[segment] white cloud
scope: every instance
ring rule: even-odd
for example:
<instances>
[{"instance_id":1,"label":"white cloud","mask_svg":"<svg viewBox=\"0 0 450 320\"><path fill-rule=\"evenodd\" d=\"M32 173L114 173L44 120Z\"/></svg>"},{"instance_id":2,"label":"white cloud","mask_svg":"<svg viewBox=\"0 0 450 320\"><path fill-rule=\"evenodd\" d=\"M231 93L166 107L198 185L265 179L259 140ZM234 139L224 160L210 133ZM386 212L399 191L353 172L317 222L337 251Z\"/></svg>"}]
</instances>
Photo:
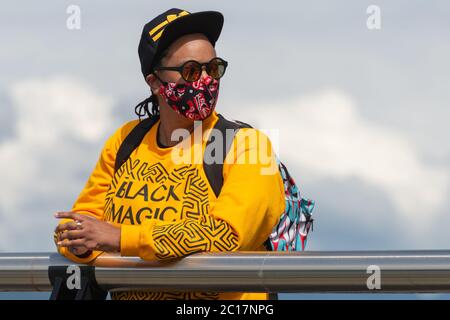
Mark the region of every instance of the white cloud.
<instances>
[{"instance_id":1,"label":"white cloud","mask_svg":"<svg viewBox=\"0 0 450 320\"><path fill-rule=\"evenodd\" d=\"M57 222L52 218L52 212L45 211L70 197L73 201L80 191L75 183L77 173L86 166L93 168L94 163L87 164L87 158L90 162L95 161L106 135L111 134L112 116L112 99L97 93L82 82L65 77L26 80L12 85L10 89L11 100L17 115L14 135L0 144L0 175L2 179L0 186L0 247L6 247L10 250L31 246L16 242L12 239L36 239L51 238L51 233L41 227L50 228ZM55 210L63 210L66 208L55 208ZM43 236L44 231L49 236Z\"/></svg>"},{"instance_id":2,"label":"white cloud","mask_svg":"<svg viewBox=\"0 0 450 320\"><path fill-rule=\"evenodd\" d=\"M421 161L421 152L411 139L395 129L380 126L359 114L357 105L348 94L336 89L328 89L287 101L282 101L268 105L247 105L243 108L224 108L227 112L231 109L232 118L247 120L261 128L279 129L279 145L272 138L275 148L279 147L279 153L282 160L301 168L303 184L312 179L325 178L342 179L350 177L356 177L383 190L397 207L401 219L405 221L405 225L418 228L423 225L424 213L431 222L444 204L448 190L450 174L449 168L428 165ZM355 197L359 194L355 189Z\"/></svg>"},{"instance_id":3,"label":"white cloud","mask_svg":"<svg viewBox=\"0 0 450 320\"><path fill-rule=\"evenodd\" d=\"M112 99L99 94L79 81L68 78L47 78L20 82L11 87L10 92L17 120L15 134L0 144L0 175L2 179L0 186L0 247L10 250L34 248L32 244L16 243L16 239L36 239L36 246L41 248L43 243L51 244L51 230L55 223L50 209L61 210L61 199L72 202L81 190L79 171L88 167L92 168L105 138L113 131ZM344 179L355 177L384 191L397 207L404 229L421 227L424 223L422 213L426 212L428 221L432 221L444 203L449 181L449 168L427 165L420 160L421 152L416 145L399 131L382 127L359 115L356 103L344 92L333 89L318 92L275 104L223 108L230 118L241 119L263 129L279 129L279 153L282 160L302 174L299 178L303 185L322 179ZM276 136L269 131L272 141L277 145Z\"/></svg>"},{"instance_id":4,"label":"white cloud","mask_svg":"<svg viewBox=\"0 0 450 320\"><path fill-rule=\"evenodd\" d=\"M12 87L12 98L19 116L17 126L17 138L22 141L27 141L42 144L53 144L60 140L60 136L68 134L88 142L97 141L108 128L111 123L109 115L111 99L100 95L81 83L65 77L56 77L51 79L43 80L38 79L21 82Z\"/></svg>"}]
</instances>

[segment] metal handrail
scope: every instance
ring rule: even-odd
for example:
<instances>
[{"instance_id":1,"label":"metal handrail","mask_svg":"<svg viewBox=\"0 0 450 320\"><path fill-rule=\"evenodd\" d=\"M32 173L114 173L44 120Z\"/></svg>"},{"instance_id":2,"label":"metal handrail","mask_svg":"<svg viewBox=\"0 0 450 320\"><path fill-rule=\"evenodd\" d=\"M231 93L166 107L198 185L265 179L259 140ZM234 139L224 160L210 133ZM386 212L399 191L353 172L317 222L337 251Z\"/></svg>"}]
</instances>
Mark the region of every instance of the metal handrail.
<instances>
[{"instance_id":1,"label":"metal handrail","mask_svg":"<svg viewBox=\"0 0 450 320\"><path fill-rule=\"evenodd\" d=\"M224 292L228 291L243 292L395 292L417 292L441 293L450 292L450 250L431 250L427 251L346 251L332 252L318 251L296 252L243 252L199 253L167 262L151 262L132 257L122 257L112 254L102 254L95 261L95 278L99 286L105 290L141 290L162 291L173 290L182 291L199 290ZM48 270L52 266L78 265L55 253L0 253L0 291L52 291ZM379 287L367 286L374 275L379 277Z\"/></svg>"}]
</instances>

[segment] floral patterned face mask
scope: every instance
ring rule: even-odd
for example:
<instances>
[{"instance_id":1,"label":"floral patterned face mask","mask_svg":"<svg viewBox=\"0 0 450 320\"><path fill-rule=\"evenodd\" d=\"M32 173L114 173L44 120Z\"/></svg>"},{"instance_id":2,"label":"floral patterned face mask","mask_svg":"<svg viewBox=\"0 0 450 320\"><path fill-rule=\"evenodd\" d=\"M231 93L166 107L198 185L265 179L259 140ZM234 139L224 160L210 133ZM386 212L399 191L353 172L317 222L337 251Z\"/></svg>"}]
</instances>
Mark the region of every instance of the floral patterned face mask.
<instances>
[{"instance_id":1,"label":"floral patterned face mask","mask_svg":"<svg viewBox=\"0 0 450 320\"><path fill-rule=\"evenodd\" d=\"M178 84L170 82L163 82L159 89L159 92L163 97L171 108L179 114L191 120L204 120L212 113L216 105L219 91L219 80L216 80L209 75L194 82L187 82L183 84Z\"/></svg>"}]
</instances>

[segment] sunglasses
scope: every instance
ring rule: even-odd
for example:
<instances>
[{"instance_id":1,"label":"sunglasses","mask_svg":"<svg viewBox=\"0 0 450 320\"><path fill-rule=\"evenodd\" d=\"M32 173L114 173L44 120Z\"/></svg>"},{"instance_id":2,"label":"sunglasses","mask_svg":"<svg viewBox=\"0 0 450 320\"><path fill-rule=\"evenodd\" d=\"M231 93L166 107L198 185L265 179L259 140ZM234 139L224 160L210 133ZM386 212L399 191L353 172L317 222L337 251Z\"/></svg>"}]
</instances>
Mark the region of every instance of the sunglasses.
<instances>
[{"instance_id":1,"label":"sunglasses","mask_svg":"<svg viewBox=\"0 0 450 320\"><path fill-rule=\"evenodd\" d=\"M200 63L194 60L190 60L184 63L178 67L161 67L163 66L156 67L153 69L160 71L166 70L179 72L184 80L188 82L194 82L200 79L202 72L204 66L206 71L212 78L217 80L221 78L224 74L228 64L226 61L220 58L216 57L206 63Z\"/></svg>"}]
</instances>

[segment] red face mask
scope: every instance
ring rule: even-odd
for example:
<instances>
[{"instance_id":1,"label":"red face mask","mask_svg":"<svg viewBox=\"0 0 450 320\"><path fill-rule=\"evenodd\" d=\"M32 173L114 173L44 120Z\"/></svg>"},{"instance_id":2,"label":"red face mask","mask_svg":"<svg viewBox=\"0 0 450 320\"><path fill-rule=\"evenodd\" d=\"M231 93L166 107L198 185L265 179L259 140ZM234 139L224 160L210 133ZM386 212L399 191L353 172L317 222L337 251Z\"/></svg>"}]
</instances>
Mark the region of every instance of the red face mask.
<instances>
[{"instance_id":1,"label":"red face mask","mask_svg":"<svg viewBox=\"0 0 450 320\"><path fill-rule=\"evenodd\" d=\"M178 84L170 82L165 82L159 87L159 92L165 99L169 106L179 114L191 120L204 120L212 113L216 105L219 91L219 81L214 79L210 75L193 82L187 82L184 84Z\"/></svg>"}]
</instances>

